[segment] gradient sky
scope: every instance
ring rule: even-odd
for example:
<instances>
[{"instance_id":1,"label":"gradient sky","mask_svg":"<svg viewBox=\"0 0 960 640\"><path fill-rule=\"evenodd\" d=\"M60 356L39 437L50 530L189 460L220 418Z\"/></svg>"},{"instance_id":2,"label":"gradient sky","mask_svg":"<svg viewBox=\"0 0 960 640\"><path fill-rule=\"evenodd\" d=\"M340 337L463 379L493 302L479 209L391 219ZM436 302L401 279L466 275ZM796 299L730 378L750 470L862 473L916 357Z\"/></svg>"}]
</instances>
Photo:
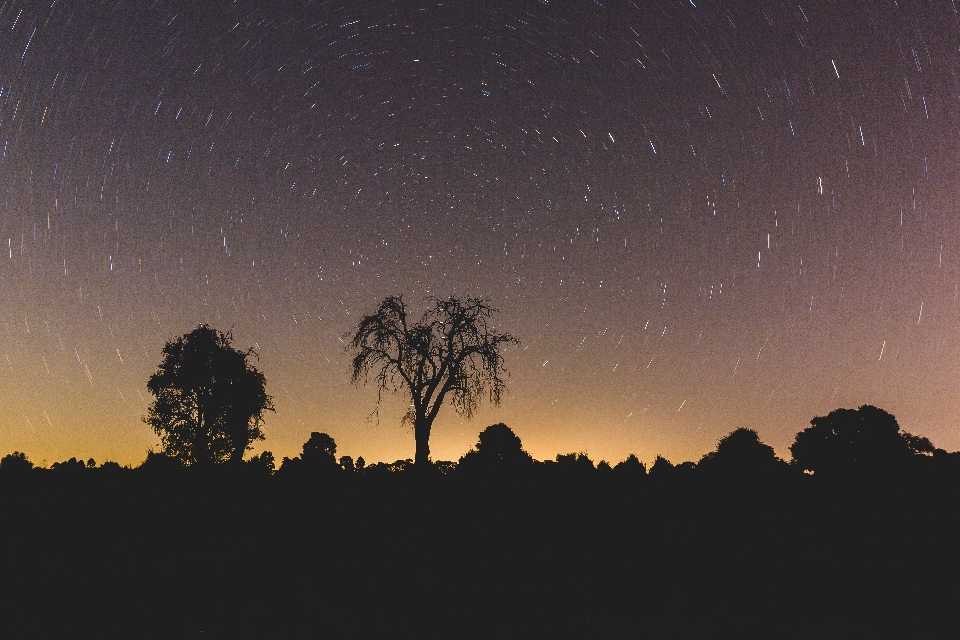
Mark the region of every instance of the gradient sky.
<instances>
[{"instance_id":1,"label":"gradient sky","mask_svg":"<svg viewBox=\"0 0 960 640\"><path fill-rule=\"evenodd\" d=\"M159 440L141 420L151 399L145 386L165 342L204 322L235 335L235 346L255 349L276 405L257 448L292 457L313 430L331 433L343 454L387 461L414 456L413 433L399 424L404 398L389 398L375 417L376 390L351 386L342 337L385 296L400 293L416 307L429 294L483 295L501 310L498 325L523 341L505 354L511 375L505 400L466 423L451 410L442 411L431 438L434 459L456 459L495 421L509 424L536 458L582 450L595 459L697 459L735 427L751 427L785 458L795 433L834 408L874 404L896 414L902 427L952 451L960 448L960 19L955 1L778 2L697 0L449 2L47 1L0 3L0 363L0 454L22 449L35 462L81 457L137 464Z\"/></svg>"}]
</instances>

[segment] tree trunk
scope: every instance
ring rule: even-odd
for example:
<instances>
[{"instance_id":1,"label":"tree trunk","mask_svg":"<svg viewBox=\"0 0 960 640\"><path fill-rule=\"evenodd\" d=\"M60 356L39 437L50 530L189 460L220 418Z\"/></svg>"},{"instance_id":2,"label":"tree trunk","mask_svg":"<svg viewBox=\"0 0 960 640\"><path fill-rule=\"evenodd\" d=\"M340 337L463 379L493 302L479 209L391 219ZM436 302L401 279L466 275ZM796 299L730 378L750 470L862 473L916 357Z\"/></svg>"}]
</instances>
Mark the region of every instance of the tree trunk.
<instances>
[{"instance_id":1,"label":"tree trunk","mask_svg":"<svg viewBox=\"0 0 960 640\"><path fill-rule=\"evenodd\" d=\"M242 443L238 445L234 444L229 460L230 464L235 466L243 463L243 457L246 449L245 444Z\"/></svg>"},{"instance_id":2,"label":"tree trunk","mask_svg":"<svg viewBox=\"0 0 960 640\"><path fill-rule=\"evenodd\" d=\"M247 442L245 437L247 432L247 424L241 424L234 418L235 424L231 424L231 447L229 463L235 466L243 463L243 457L246 450Z\"/></svg>"},{"instance_id":3,"label":"tree trunk","mask_svg":"<svg viewBox=\"0 0 960 640\"><path fill-rule=\"evenodd\" d=\"M430 466L430 454L429 445L430 425L425 416L417 416L414 429L415 433L416 448L415 457L415 467L419 469L424 470Z\"/></svg>"},{"instance_id":4,"label":"tree trunk","mask_svg":"<svg viewBox=\"0 0 960 640\"><path fill-rule=\"evenodd\" d=\"M198 408L197 413L197 431L195 440L194 457L195 463L199 466L207 466L210 461L210 440L205 415L202 408Z\"/></svg>"}]
</instances>

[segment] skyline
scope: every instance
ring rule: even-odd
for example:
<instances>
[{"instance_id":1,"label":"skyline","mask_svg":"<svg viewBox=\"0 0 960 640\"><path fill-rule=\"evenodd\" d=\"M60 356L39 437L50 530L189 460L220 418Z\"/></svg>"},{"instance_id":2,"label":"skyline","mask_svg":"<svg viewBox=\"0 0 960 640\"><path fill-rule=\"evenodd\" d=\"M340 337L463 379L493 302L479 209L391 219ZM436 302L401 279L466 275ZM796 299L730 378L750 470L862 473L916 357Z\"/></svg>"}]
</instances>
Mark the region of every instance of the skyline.
<instances>
[{"instance_id":1,"label":"skyline","mask_svg":"<svg viewBox=\"0 0 960 640\"><path fill-rule=\"evenodd\" d=\"M255 450L293 457L314 430L331 434L340 454L387 462L414 456L413 435L401 425L403 398L386 398L376 420L376 390L351 386L344 336L386 296L400 294L416 308L426 295L476 295L501 309L495 324L522 342L504 353L510 377L500 408L484 405L469 423L444 408L430 438L434 459L458 459L490 423L506 422L536 459L582 450L595 460L696 460L737 427L752 428L785 459L795 434L836 408L875 405L895 414L902 428L950 451L960 449L960 217L960 37L955 4L900 6L892 0L855 5L668 1L636 6L631 2L422 4L297 2L277 7L242 1L205 8L174 2L96 4L13 2L0 8L0 179L0 239L0 319L4 323L0 369L0 455L20 449L36 462L82 457L136 464L158 440L142 419L151 400L145 388L164 343L203 323L234 334L234 347L255 349L276 407Z\"/></svg>"}]
</instances>

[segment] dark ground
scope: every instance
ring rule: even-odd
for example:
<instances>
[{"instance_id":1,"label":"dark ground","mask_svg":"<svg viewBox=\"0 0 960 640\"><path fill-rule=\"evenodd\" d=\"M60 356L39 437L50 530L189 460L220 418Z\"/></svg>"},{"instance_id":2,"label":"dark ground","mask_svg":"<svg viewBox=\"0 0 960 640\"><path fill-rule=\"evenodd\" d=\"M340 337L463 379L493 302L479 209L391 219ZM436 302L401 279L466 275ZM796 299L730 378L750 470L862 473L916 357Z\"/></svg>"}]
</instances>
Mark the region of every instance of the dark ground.
<instances>
[{"instance_id":1,"label":"dark ground","mask_svg":"<svg viewBox=\"0 0 960 640\"><path fill-rule=\"evenodd\" d=\"M895 482L819 482L808 476L766 481L677 478L670 480L561 477L484 481L445 476L424 479L405 473L386 478L288 480L251 475L152 474L126 470L71 474L43 471L0 478L1 636L6 638L115 637L166 638L430 637L723 638L959 638L960 518L956 478L927 477Z\"/></svg>"}]
</instances>

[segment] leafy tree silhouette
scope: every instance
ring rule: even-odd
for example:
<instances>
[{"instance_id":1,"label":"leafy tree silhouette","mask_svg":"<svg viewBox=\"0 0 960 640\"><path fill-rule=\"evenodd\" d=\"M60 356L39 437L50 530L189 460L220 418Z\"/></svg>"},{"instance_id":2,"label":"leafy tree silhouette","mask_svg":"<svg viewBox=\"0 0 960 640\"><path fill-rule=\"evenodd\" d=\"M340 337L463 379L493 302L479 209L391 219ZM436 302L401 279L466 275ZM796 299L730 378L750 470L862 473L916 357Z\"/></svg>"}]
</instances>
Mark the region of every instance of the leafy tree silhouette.
<instances>
[{"instance_id":1,"label":"leafy tree silhouette","mask_svg":"<svg viewBox=\"0 0 960 640\"><path fill-rule=\"evenodd\" d=\"M457 465L458 471L488 473L515 473L525 471L532 466L533 460L529 453L523 450L521 440L509 427L502 423L497 423L486 428L479 435L479 441L475 448L467 452L460 460Z\"/></svg>"},{"instance_id":2,"label":"leafy tree silhouette","mask_svg":"<svg viewBox=\"0 0 960 640\"><path fill-rule=\"evenodd\" d=\"M635 454L630 454L625 460L615 465L613 469L615 476L626 479L631 479L645 477L647 473L645 465L639 460Z\"/></svg>"},{"instance_id":3,"label":"leafy tree silhouette","mask_svg":"<svg viewBox=\"0 0 960 640\"><path fill-rule=\"evenodd\" d=\"M927 439L901 432L895 416L872 405L864 405L856 410L840 408L823 417L816 417L811 420L811 426L798 433L790 448L795 464L805 470L828 475L844 475L859 471L877 472L897 467L906 463L914 456L932 452L933 447Z\"/></svg>"},{"instance_id":4,"label":"leafy tree silhouette","mask_svg":"<svg viewBox=\"0 0 960 640\"><path fill-rule=\"evenodd\" d=\"M284 457L281 469L283 473L304 473L315 474L320 473L331 474L342 470L335 457L337 446L333 438L324 432L312 432L310 438L304 443L301 455L295 458Z\"/></svg>"},{"instance_id":5,"label":"leafy tree silhouette","mask_svg":"<svg viewBox=\"0 0 960 640\"><path fill-rule=\"evenodd\" d=\"M751 429L739 428L719 440L716 450L705 455L697 465L701 471L725 476L750 477L762 476L787 465L777 457L772 447L761 442L758 433Z\"/></svg>"},{"instance_id":6,"label":"leafy tree silhouette","mask_svg":"<svg viewBox=\"0 0 960 640\"><path fill-rule=\"evenodd\" d=\"M407 459L402 460L398 460L392 463L379 462L364 466L363 475L377 478L388 478L395 474L402 474L411 470L414 466L413 460Z\"/></svg>"},{"instance_id":7,"label":"leafy tree silhouette","mask_svg":"<svg viewBox=\"0 0 960 640\"><path fill-rule=\"evenodd\" d=\"M157 371L150 378L146 386L156 398L144 419L160 437L163 453L176 458L185 464L203 466L228 462L239 464L253 441L265 439L261 428L264 411L273 410L272 399L266 392L264 375L248 362L248 357L257 355L251 350L242 352L231 346L232 335L223 333L202 324L191 332L164 344L162 361Z\"/></svg>"},{"instance_id":8,"label":"leafy tree silhouette","mask_svg":"<svg viewBox=\"0 0 960 640\"><path fill-rule=\"evenodd\" d=\"M262 473L269 475L273 473L275 469L275 459L273 453L270 451L264 451L259 454L244 462L244 464L250 468Z\"/></svg>"},{"instance_id":9,"label":"leafy tree silhouette","mask_svg":"<svg viewBox=\"0 0 960 640\"><path fill-rule=\"evenodd\" d=\"M373 375L381 395L384 390L396 392L402 389L411 396L411 405L402 422L412 424L416 443L415 464L423 468L430 464L429 438L434 421L444 401L449 396L456 411L467 418L471 417L485 393L493 404L498 404L505 385L504 360L500 352L501 345L520 343L513 337L490 326L489 321L497 310L478 298L427 298L434 303L417 321L410 323L402 296L390 296L381 303L375 312L361 319L348 345L355 353L352 363L352 383L366 381Z\"/></svg>"},{"instance_id":10,"label":"leafy tree silhouette","mask_svg":"<svg viewBox=\"0 0 960 640\"><path fill-rule=\"evenodd\" d=\"M86 470L88 466L83 460L79 460L72 456L70 459L62 462L54 462L51 466L51 470L63 472L74 472ZM95 463L90 465L90 468L95 467ZM92 458L90 462L94 462Z\"/></svg>"},{"instance_id":11,"label":"leafy tree silhouette","mask_svg":"<svg viewBox=\"0 0 960 640\"><path fill-rule=\"evenodd\" d=\"M182 469L184 465L180 459L158 452L148 449L146 459L136 468L152 473L164 474L174 472Z\"/></svg>"},{"instance_id":12,"label":"leafy tree silhouette","mask_svg":"<svg viewBox=\"0 0 960 640\"><path fill-rule=\"evenodd\" d=\"M675 470L675 466L667 459L660 455L657 455L651 468L649 474L651 478L659 480L669 478Z\"/></svg>"},{"instance_id":13,"label":"leafy tree silhouette","mask_svg":"<svg viewBox=\"0 0 960 640\"><path fill-rule=\"evenodd\" d=\"M583 478L593 476L596 469L592 460L584 452L579 453L559 454L555 457L555 471L563 478Z\"/></svg>"},{"instance_id":14,"label":"leafy tree silhouette","mask_svg":"<svg viewBox=\"0 0 960 640\"><path fill-rule=\"evenodd\" d=\"M311 466L336 466L336 455L337 446L333 438L327 434L322 432L312 432L310 437L307 442L303 445L303 451L301 457L305 463Z\"/></svg>"},{"instance_id":15,"label":"leafy tree silhouette","mask_svg":"<svg viewBox=\"0 0 960 640\"><path fill-rule=\"evenodd\" d=\"M0 471L12 473L17 473L29 471L33 469L34 465L23 452L15 451L3 457L0 461Z\"/></svg>"}]
</instances>

